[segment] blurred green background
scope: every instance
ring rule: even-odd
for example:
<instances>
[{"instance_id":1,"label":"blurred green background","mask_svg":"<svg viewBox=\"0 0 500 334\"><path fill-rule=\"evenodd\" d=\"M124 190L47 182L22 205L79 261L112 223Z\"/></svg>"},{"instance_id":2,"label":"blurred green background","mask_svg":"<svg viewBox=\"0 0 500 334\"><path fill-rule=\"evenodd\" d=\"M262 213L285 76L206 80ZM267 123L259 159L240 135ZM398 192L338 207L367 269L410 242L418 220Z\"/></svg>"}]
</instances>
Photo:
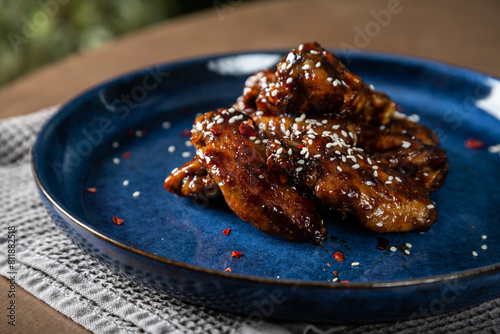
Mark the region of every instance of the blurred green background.
<instances>
[{"instance_id":1,"label":"blurred green background","mask_svg":"<svg viewBox=\"0 0 500 334\"><path fill-rule=\"evenodd\" d=\"M154 23L205 8L213 7L218 0L147 0L42 0L0 0L0 88L7 83L41 66L72 53L95 48L116 37Z\"/></svg>"}]
</instances>

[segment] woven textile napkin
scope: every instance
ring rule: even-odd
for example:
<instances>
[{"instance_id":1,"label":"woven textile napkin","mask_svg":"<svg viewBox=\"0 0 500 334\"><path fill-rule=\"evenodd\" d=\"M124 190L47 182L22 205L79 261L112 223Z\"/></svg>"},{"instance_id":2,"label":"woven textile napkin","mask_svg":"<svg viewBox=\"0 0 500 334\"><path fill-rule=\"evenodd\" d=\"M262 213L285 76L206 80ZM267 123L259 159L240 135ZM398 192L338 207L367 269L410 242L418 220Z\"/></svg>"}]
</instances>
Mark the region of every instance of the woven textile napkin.
<instances>
[{"instance_id":1,"label":"woven textile napkin","mask_svg":"<svg viewBox=\"0 0 500 334\"><path fill-rule=\"evenodd\" d=\"M253 323L244 317L215 311L210 309L191 305L157 292L117 274L85 254L58 230L49 218L38 195L29 164L29 151L43 122L55 112L57 108L50 108L31 115L7 119L0 122L0 274L7 277L7 226L15 226L17 233L16 258L16 283L33 295L94 333L291 333L444 333L448 332L487 333L500 333L500 299L488 302L478 306L440 316L395 323L357 326L332 326L270 321L262 323Z\"/></svg>"}]
</instances>

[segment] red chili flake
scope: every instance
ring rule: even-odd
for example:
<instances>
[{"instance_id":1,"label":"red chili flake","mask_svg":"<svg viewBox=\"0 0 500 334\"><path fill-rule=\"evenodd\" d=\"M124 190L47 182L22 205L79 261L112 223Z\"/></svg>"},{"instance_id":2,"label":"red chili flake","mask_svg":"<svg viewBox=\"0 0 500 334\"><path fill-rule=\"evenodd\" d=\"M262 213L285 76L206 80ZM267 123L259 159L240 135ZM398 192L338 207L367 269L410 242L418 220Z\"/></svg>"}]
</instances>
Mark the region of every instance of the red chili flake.
<instances>
[{"instance_id":1,"label":"red chili flake","mask_svg":"<svg viewBox=\"0 0 500 334\"><path fill-rule=\"evenodd\" d=\"M230 228L227 228L223 230L223 234L226 236L228 236L230 231Z\"/></svg>"},{"instance_id":2,"label":"red chili flake","mask_svg":"<svg viewBox=\"0 0 500 334\"><path fill-rule=\"evenodd\" d=\"M301 144L298 146L298 149L302 149L304 146L305 145Z\"/></svg>"},{"instance_id":3,"label":"red chili flake","mask_svg":"<svg viewBox=\"0 0 500 334\"><path fill-rule=\"evenodd\" d=\"M339 283L350 283L350 281L348 280L343 280Z\"/></svg>"},{"instance_id":4,"label":"red chili flake","mask_svg":"<svg viewBox=\"0 0 500 334\"><path fill-rule=\"evenodd\" d=\"M338 271L333 271L333 274L337 275L338 273Z\"/></svg>"},{"instance_id":5,"label":"red chili flake","mask_svg":"<svg viewBox=\"0 0 500 334\"><path fill-rule=\"evenodd\" d=\"M130 241L130 244L133 244L133 241Z\"/></svg>"},{"instance_id":6,"label":"red chili flake","mask_svg":"<svg viewBox=\"0 0 500 334\"><path fill-rule=\"evenodd\" d=\"M341 252L337 252L333 254L333 256L337 261L342 262L344 261L344 258L342 253Z\"/></svg>"},{"instance_id":7,"label":"red chili flake","mask_svg":"<svg viewBox=\"0 0 500 334\"><path fill-rule=\"evenodd\" d=\"M222 133L222 131L218 129L211 128L210 131L212 134L217 135L218 135Z\"/></svg>"},{"instance_id":8,"label":"red chili flake","mask_svg":"<svg viewBox=\"0 0 500 334\"><path fill-rule=\"evenodd\" d=\"M237 259L243 254L240 252L236 251L232 251L231 257L236 257Z\"/></svg>"},{"instance_id":9,"label":"red chili flake","mask_svg":"<svg viewBox=\"0 0 500 334\"><path fill-rule=\"evenodd\" d=\"M259 133L257 131L253 126L253 121L250 119L246 120L248 121L242 121L239 127L239 131L242 135L247 136L255 136Z\"/></svg>"},{"instance_id":10,"label":"red chili flake","mask_svg":"<svg viewBox=\"0 0 500 334\"><path fill-rule=\"evenodd\" d=\"M327 263L327 266L330 267L330 265L331 264Z\"/></svg>"},{"instance_id":11,"label":"red chili flake","mask_svg":"<svg viewBox=\"0 0 500 334\"><path fill-rule=\"evenodd\" d=\"M473 229L477 228L474 226L473 226L469 226Z\"/></svg>"},{"instance_id":12,"label":"red chili flake","mask_svg":"<svg viewBox=\"0 0 500 334\"><path fill-rule=\"evenodd\" d=\"M231 268L229 267L225 269L224 272L232 272Z\"/></svg>"},{"instance_id":13,"label":"red chili flake","mask_svg":"<svg viewBox=\"0 0 500 334\"><path fill-rule=\"evenodd\" d=\"M131 155L130 152L124 152L122 155L123 158L130 158Z\"/></svg>"},{"instance_id":14,"label":"red chili flake","mask_svg":"<svg viewBox=\"0 0 500 334\"><path fill-rule=\"evenodd\" d=\"M484 147L485 146L484 142L478 139L474 138L470 137L472 138L468 138L465 142L465 147L469 149L480 149Z\"/></svg>"},{"instance_id":15,"label":"red chili flake","mask_svg":"<svg viewBox=\"0 0 500 334\"><path fill-rule=\"evenodd\" d=\"M113 223L115 223L117 225L122 225L123 223L123 219L121 219L115 216L112 216Z\"/></svg>"},{"instance_id":16,"label":"red chili flake","mask_svg":"<svg viewBox=\"0 0 500 334\"><path fill-rule=\"evenodd\" d=\"M180 134L181 136L186 137L190 137L191 135L191 131L190 129L186 129L180 132Z\"/></svg>"},{"instance_id":17,"label":"red chili flake","mask_svg":"<svg viewBox=\"0 0 500 334\"><path fill-rule=\"evenodd\" d=\"M96 193L97 191L97 189L93 187L85 189L88 191L86 192L92 193Z\"/></svg>"}]
</instances>

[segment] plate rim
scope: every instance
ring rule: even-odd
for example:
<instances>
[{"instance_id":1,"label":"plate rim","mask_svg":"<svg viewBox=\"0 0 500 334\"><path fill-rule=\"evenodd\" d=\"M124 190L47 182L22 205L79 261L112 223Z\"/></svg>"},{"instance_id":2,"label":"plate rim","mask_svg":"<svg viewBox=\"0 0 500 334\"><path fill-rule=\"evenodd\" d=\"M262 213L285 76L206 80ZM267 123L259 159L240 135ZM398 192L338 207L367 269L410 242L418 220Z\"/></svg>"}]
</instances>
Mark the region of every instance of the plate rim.
<instances>
[{"instance_id":1,"label":"plate rim","mask_svg":"<svg viewBox=\"0 0 500 334\"><path fill-rule=\"evenodd\" d=\"M211 60L241 55L276 54L286 54L291 49L260 49L256 50L243 50L230 52L209 54L147 65L134 70L125 72L98 83L82 91L59 106L57 112L48 118L39 131L30 151L30 164L32 173L40 194L44 197L57 212L65 218L66 223L70 222L87 232L107 243L151 260L182 269L208 275L213 275L227 279L285 287L291 287L353 290L398 288L442 283L457 279L463 279L500 274L500 261L494 264L454 273L436 275L432 276L388 281L366 282L350 282L346 284L333 284L327 281L288 279L282 279L224 272L187 263L151 253L131 246L114 239L96 230L70 213L52 196L43 183L37 171L37 166L43 158L37 158L37 149L51 126L71 115L67 107L81 100L85 99L87 95L102 88L107 85L144 74L146 68L153 66L160 66L164 69L186 66L190 64L207 62ZM468 78L472 77L493 79L500 82L500 78L484 72L435 60L393 53L368 51L363 50L353 54L352 59L364 59L372 61L380 61L402 63L413 66L437 68L443 71L457 73ZM338 49L325 48L339 55Z\"/></svg>"}]
</instances>

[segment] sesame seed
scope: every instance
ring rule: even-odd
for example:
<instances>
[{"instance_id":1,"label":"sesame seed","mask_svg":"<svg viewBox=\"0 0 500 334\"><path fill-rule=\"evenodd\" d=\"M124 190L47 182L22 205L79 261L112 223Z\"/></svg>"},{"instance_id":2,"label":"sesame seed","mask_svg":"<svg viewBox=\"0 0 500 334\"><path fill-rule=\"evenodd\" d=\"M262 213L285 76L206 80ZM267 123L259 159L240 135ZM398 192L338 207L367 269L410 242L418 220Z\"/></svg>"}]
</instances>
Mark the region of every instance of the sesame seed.
<instances>
[{"instance_id":1,"label":"sesame seed","mask_svg":"<svg viewBox=\"0 0 500 334\"><path fill-rule=\"evenodd\" d=\"M358 262L354 262L350 265L353 267L359 266L361 264Z\"/></svg>"},{"instance_id":2,"label":"sesame seed","mask_svg":"<svg viewBox=\"0 0 500 334\"><path fill-rule=\"evenodd\" d=\"M394 252L398 250L397 249L395 246L391 246L390 249L390 251Z\"/></svg>"},{"instance_id":3,"label":"sesame seed","mask_svg":"<svg viewBox=\"0 0 500 334\"><path fill-rule=\"evenodd\" d=\"M380 222L376 224L376 226L381 227L384 225L382 224L384 223Z\"/></svg>"},{"instance_id":4,"label":"sesame seed","mask_svg":"<svg viewBox=\"0 0 500 334\"><path fill-rule=\"evenodd\" d=\"M227 110L227 111L231 113L235 112L236 111L235 108L231 107Z\"/></svg>"},{"instance_id":5,"label":"sesame seed","mask_svg":"<svg viewBox=\"0 0 500 334\"><path fill-rule=\"evenodd\" d=\"M185 146L190 147L193 145L188 139L186 142L185 140Z\"/></svg>"},{"instance_id":6,"label":"sesame seed","mask_svg":"<svg viewBox=\"0 0 500 334\"><path fill-rule=\"evenodd\" d=\"M336 124L332 126L332 129L337 130L335 129L339 129L340 125L338 124Z\"/></svg>"},{"instance_id":7,"label":"sesame seed","mask_svg":"<svg viewBox=\"0 0 500 334\"><path fill-rule=\"evenodd\" d=\"M217 121L217 124L220 124L224 122L224 119L222 118L218 118L220 119L217 119L216 123Z\"/></svg>"},{"instance_id":8,"label":"sesame seed","mask_svg":"<svg viewBox=\"0 0 500 334\"><path fill-rule=\"evenodd\" d=\"M430 205L427 205L427 208L430 210L435 208L436 207L432 204L428 204Z\"/></svg>"},{"instance_id":9,"label":"sesame seed","mask_svg":"<svg viewBox=\"0 0 500 334\"><path fill-rule=\"evenodd\" d=\"M499 153L500 151L500 144L498 144L488 147L488 152L493 153Z\"/></svg>"},{"instance_id":10,"label":"sesame seed","mask_svg":"<svg viewBox=\"0 0 500 334\"><path fill-rule=\"evenodd\" d=\"M372 166L372 169L377 170L378 168L378 166L374 165L376 166Z\"/></svg>"},{"instance_id":11,"label":"sesame seed","mask_svg":"<svg viewBox=\"0 0 500 334\"><path fill-rule=\"evenodd\" d=\"M278 91L279 90L275 89L271 92L271 96L273 97L277 96L278 92Z\"/></svg>"},{"instance_id":12,"label":"sesame seed","mask_svg":"<svg viewBox=\"0 0 500 334\"><path fill-rule=\"evenodd\" d=\"M483 235L480 237L484 240L488 239L487 238L487 235Z\"/></svg>"},{"instance_id":13,"label":"sesame seed","mask_svg":"<svg viewBox=\"0 0 500 334\"><path fill-rule=\"evenodd\" d=\"M357 169L361 166L359 164L355 164L351 167L354 169Z\"/></svg>"},{"instance_id":14,"label":"sesame seed","mask_svg":"<svg viewBox=\"0 0 500 334\"><path fill-rule=\"evenodd\" d=\"M308 159L310 154L309 151L307 151L304 157L307 159Z\"/></svg>"},{"instance_id":15,"label":"sesame seed","mask_svg":"<svg viewBox=\"0 0 500 334\"><path fill-rule=\"evenodd\" d=\"M297 167L296 170L296 172L299 172L303 170L303 168L301 167Z\"/></svg>"},{"instance_id":16,"label":"sesame seed","mask_svg":"<svg viewBox=\"0 0 500 334\"><path fill-rule=\"evenodd\" d=\"M333 282L337 282L338 281L338 277L334 277L332 281Z\"/></svg>"},{"instance_id":17,"label":"sesame seed","mask_svg":"<svg viewBox=\"0 0 500 334\"><path fill-rule=\"evenodd\" d=\"M116 141L112 143L112 147L115 148L119 148L120 145L119 142Z\"/></svg>"},{"instance_id":18,"label":"sesame seed","mask_svg":"<svg viewBox=\"0 0 500 334\"><path fill-rule=\"evenodd\" d=\"M137 130L135 133L137 137L142 137L143 136L143 132L141 130Z\"/></svg>"},{"instance_id":19,"label":"sesame seed","mask_svg":"<svg viewBox=\"0 0 500 334\"><path fill-rule=\"evenodd\" d=\"M395 177L395 180L399 182L403 182L402 181L399 177Z\"/></svg>"},{"instance_id":20,"label":"sesame seed","mask_svg":"<svg viewBox=\"0 0 500 334\"><path fill-rule=\"evenodd\" d=\"M337 170L340 172L342 172L342 168L339 166L337 166Z\"/></svg>"},{"instance_id":21,"label":"sesame seed","mask_svg":"<svg viewBox=\"0 0 500 334\"><path fill-rule=\"evenodd\" d=\"M367 161L371 166L372 162L371 159L368 157L367 160Z\"/></svg>"},{"instance_id":22,"label":"sesame seed","mask_svg":"<svg viewBox=\"0 0 500 334\"><path fill-rule=\"evenodd\" d=\"M128 186L130 182L128 181L130 180L124 180L122 184L124 185L122 186Z\"/></svg>"},{"instance_id":23,"label":"sesame seed","mask_svg":"<svg viewBox=\"0 0 500 334\"><path fill-rule=\"evenodd\" d=\"M120 159L118 158L113 158L113 163L115 164L119 164L120 163Z\"/></svg>"},{"instance_id":24,"label":"sesame seed","mask_svg":"<svg viewBox=\"0 0 500 334\"><path fill-rule=\"evenodd\" d=\"M301 150L300 154L303 155L307 153L308 151L309 150L305 147Z\"/></svg>"},{"instance_id":25,"label":"sesame seed","mask_svg":"<svg viewBox=\"0 0 500 334\"><path fill-rule=\"evenodd\" d=\"M346 131L345 130L341 130L341 132L342 136L347 137L348 135Z\"/></svg>"},{"instance_id":26,"label":"sesame seed","mask_svg":"<svg viewBox=\"0 0 500 334\"><path fill-rule=\"evenodd\" d=\"M327 80L328 82L332 82L333 80L333 78L332 77L328 77Z\"/></svg>"},{"instance_id":27,"label":"sesame seed","mask_svg":"<svg viewBox=\"0 0 500 334\"><path fill-rule=\"evenodd\" d=\"M487 248L487 245L483 244L481 247L482 250L487 250L488 246Z\"/></svg>"},{"instance_id":28,"label":"sesame seed","mask_svg":"<svg viewBox=\"0 0 500 334\"><path fill-rule=\"evenodd\" d=\"M316 68L319 68L321 66L321 62L318 61L315 65Z\"/></svg>"},{"instance_id":29,"label":"sesame seed","mask_svg":"<svg viewBox=\"0 0 500 334\"><path fill-rule=\"evenodd\" d=\"M302 165L303 164L305 163L305 160L301 159L297 161L297 163Z\"/></svg>"},{"instance_id":30,"label":"sesame seed","mask_svg":"<svg viewBox=\"0 0 500 334\"><path fill-rule=\"evenodd\" d=\"M343 154L342 156L342 161L345 162L346 162L346 158Z\"/></svg>"},{"instance_id":31,"label":"sesame seed","mask_svg":"<svg viewBox=\"0 0 500 334\"><path fill-rule=\"evenodd\" d=\"M259 140L255 140L255 144L259 144L262 142Z\"/></svg>"},{"instance_id":32,"label":"sesame seed","mask_svg":"<svg viewBox=\"0 0 500 334\"><path fill-rule=\"evenodd\" d=\"M311 50L310 53L316 55L319 53L315 50Z\"/></svg>"},{"instance_id":33,"label":"sesame seed","mask_svg":"<svg viewBox=\"0 0 500 334\"><path fill-rule=\"evenodd\" d=\"M388 180L392 180L395 178L392 176L388 176Z\"/></svg>"},{"instance_id":34,"label":"sesame seed","mask_svg":"<svg viewBox=\"0 0 500 334\"><path fill-rule=\"evenodd\" d=\"M411 143L407 141L402 141L402 145L401 146L406 149L407 147L408 149L411 145Z\"/></svg>"},{"instance_id":35,"label":"sesame seed","mask_svg":"<svg viewBox=\"0 0 500 334\"><path fill-rule=\"evenodd\" d=\"M264 176L262 175L257 176L260 178L258 179L264 179Z\"/></svg>"},{"instance_id":36,"label":"sesame seed","mask_svg":"<svg viewBox=\"0 0 500 334\"><path fill-rule=\"evenodd\" d=\"M292 77L288 77L290 78L287 78L286 83L289 84L293 82L293 78Z\"/></svg>"},{"instance_id":37,"label":"sesame seed","mask_svg":"<svg viewBox=\"0 0 500 334\"><path fill-rule=\"evenodd\" d=\"M373 177L378 177L378 173L376 169L373 174L375 176Z\"/></svg>"},{"instance_id":38,"label":"sesame seed","mask_svg":"<svg viewBox=\"0 0 500 334\"><path fill-rule=\"evenodd\" d=\"M168 152L171 153L175 152L176 148L174 145L172 145L168 147Z\"/></svg>"},{"instance_id":39,"label":"sesame seed","mask_svg":"<svg viewBox=\"0 0 500 334\"><path fill-rule=\"evenodd\" d=\"M405 246L409 248L412 248L412 244L408 243L405 243Z\"/></svg>"},{"instance_id":40,"label":"sesame seed","mask_svg":"<svg viewBox=\"0 0 500 334\"><path fill-rule=\"evenodd\" d=\"M341 155L343 153L339 152L341 151L335 150L335 152L337 155Z\"/></svg>"},{"instance_id":41,"label":"sesame seed","mask_svg":"<svg viewBox=\"0 0 500 334\"><path fill-rule=\"evenodd\" d=\"M340 83L341 82L337 79L336 78L333 82L333 86L338 86Z\"/></svg>"},{"instance_id":42,"label":"sesame seed","mask_svg":"<svg viewBox=\"0 0 500 334\"><path fill-rule=\"evenodd\" d=\"M254 136L250 136L249 139L253 141L257 138Z\"/></svg>"},{"instance_id":43,"label":"sesame seed","mask_svg":"<svg viewBox=\"0 0 500 334\"><path fill-rule=\"evenodd\" d=\"M389 181L385 181L385 184L392 184L392 181L388 180Z\"/></svg>"},{"instance_id":44,"label":"sesame seed","mask_svg":"<svg viewBox=\"0 0 500 334\"><path fill-rule=\"evenodd\" d=\"M167 121L166 121L162 123L162 128L167 129L171 127L171 123Z\"/></svg>"},{"instance_id":45,"label":"sesame seed","mask_svg":"<svg viewBox=\"0 0 500 334\"><path fill-rule=\"evenodd\" d=\"M140 196L140 192L139 191L135 191L132 195L134 198L135 196L135 198Z\"/></svg>"},{"instance_id":46,"label":"sesame seed","mask_svg":"<svg viewBox=\"0 0 500 334\"><path fill-rule=\"evenodd\" d=\"M404 252L406 255L410 255L410 251L408 250L404 250Z\"/></svg>"},{"instance_id":47,"label":"sesame seed","mask_svg":"<svg viewBox=\"0 0 500 334\"><path fill-rule=\"evenodd\" d=\"M472 255L475 257L479 256L477 255L479 254L475 251L472 251Z\"/></svg>"},{"instance_id":48,"label":"sesame seed","mask_svg":"<svg viewBox=\"0 0 500 334\"><path fill-rule=\"evenodd\" d=\"M321 154L317 154L312 157L316 158L320 158L321 156Z\"/></svg>"},{"instance_id":49,"label":"sesame seed","mask_svg":"<svg viewBox=\"0 0 500 334\"><path fill-rule=\"evenodd\" d=\"M302 65L302 70L307 70L311 67L307 64L306 63L303 67Z\"/></svg>"},{"instance_id":50,"label":"sesame seed","mask_svg":"<svg viewBox=\"0 0 500 334\"><path fill-rule=\"evenodd\" d=\"M276 152L276 154L280 155L283 151L283 149L281 146Z\"/></svg>"},{"instance_id":51,"label":"sesame seed","mask_svg":"<svg viewBox=\"0 0 500 334\"><path fill-rule=\"evenodd\" d=\"M290 157L293 153L293 151L291 147L288 151L288 155L290 155Z\"/></svg>"},{"instance_id":52,"label":"sesame seed","mask_svg":"<svg viewBox=\"0 0 500 334\"><path fill-rule=\"evenodd\" d=\"M189 157L191 154L192 153L187 151L182 153L182 157L185 158Z\"/></svg>"}]
</instances>

